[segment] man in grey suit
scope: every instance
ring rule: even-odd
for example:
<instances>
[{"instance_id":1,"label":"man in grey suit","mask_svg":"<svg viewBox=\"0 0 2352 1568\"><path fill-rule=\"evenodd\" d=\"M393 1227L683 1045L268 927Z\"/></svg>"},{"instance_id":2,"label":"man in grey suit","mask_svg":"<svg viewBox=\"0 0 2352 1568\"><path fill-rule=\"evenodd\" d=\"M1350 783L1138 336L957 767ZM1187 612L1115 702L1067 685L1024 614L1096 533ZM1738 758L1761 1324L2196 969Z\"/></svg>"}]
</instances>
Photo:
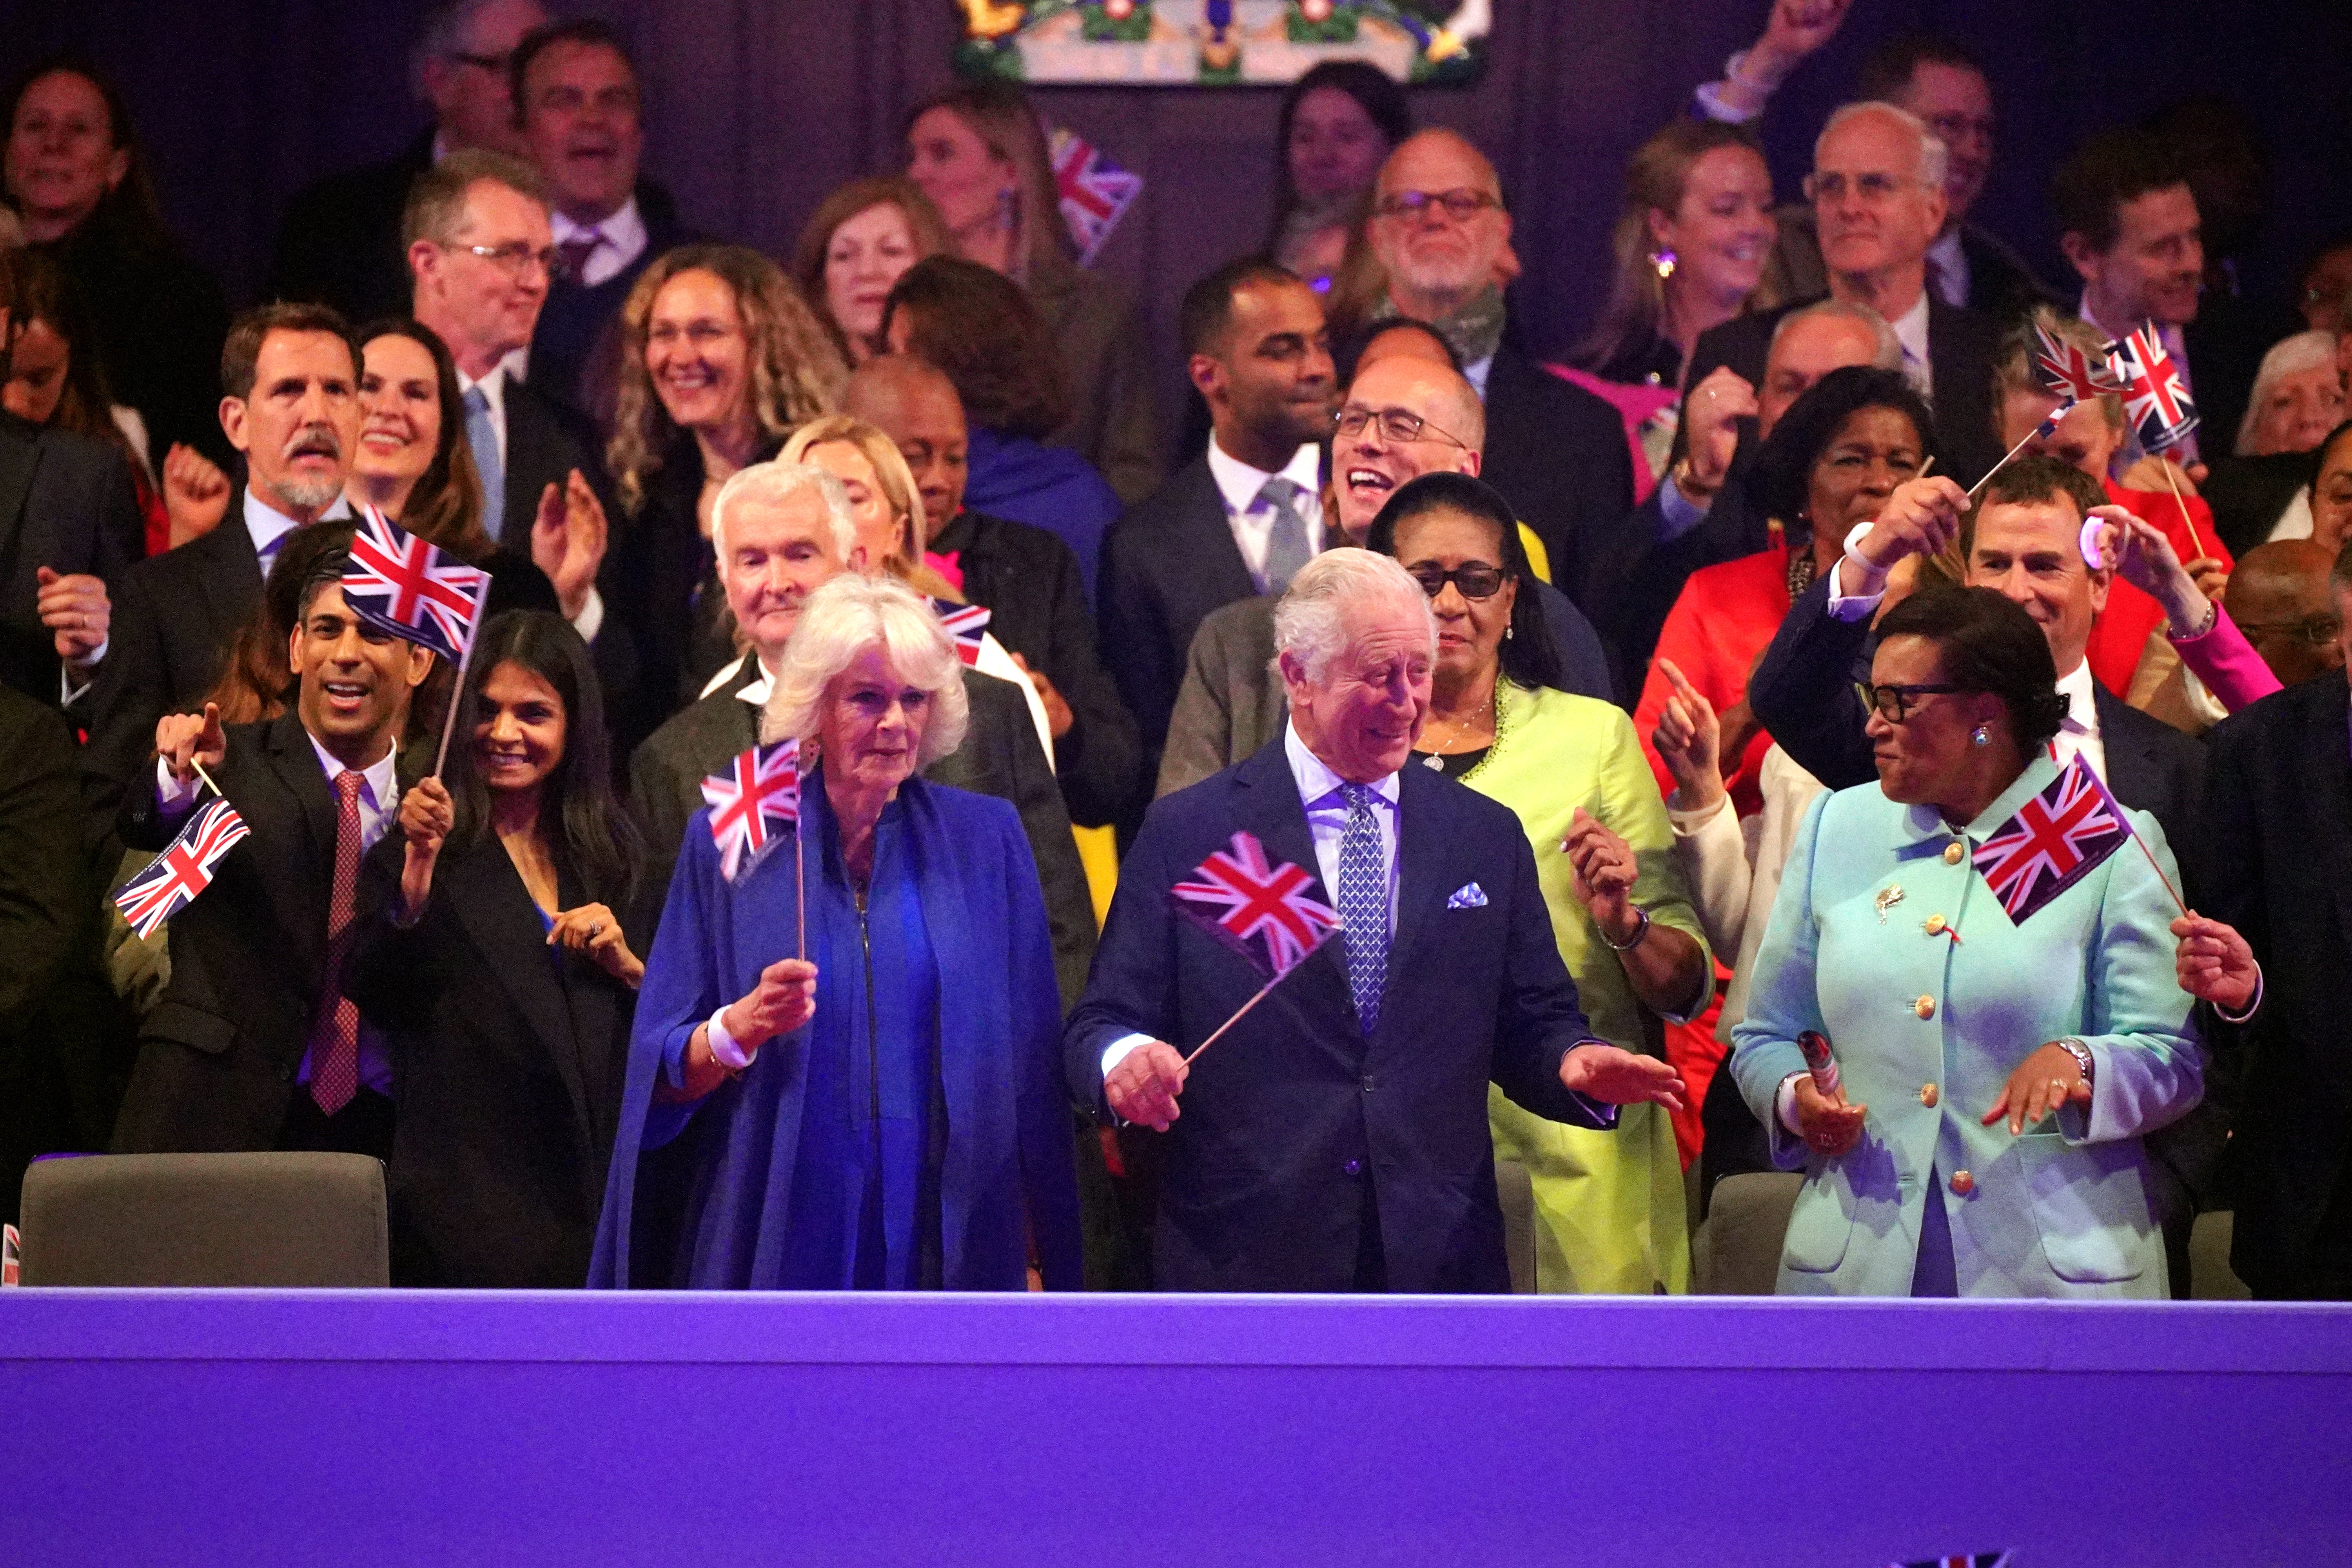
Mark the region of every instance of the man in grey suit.
<instances>
[{"instance_id":1,"label":"man in grey suit","mask_svg":"<svg viewBox=\"0 0 2352 1568\"><path fill-rule=\"evenodd\" d=\"M773 673L808 595L841 572L866 569L845 492L833 477L803 465L753 464L730 479L713 504L712 538L729 605L753 650L718 677L701 699L669 719L636 750L631 763L631 802L666 872L692 816L702 805L701 782L756 742ZM968 668L962 673L971 720L963 745L923 771L930 781L1009 799L1020 812L1038 867L1055 951L1056 972L1066 1005L1081 994L1097 938L1092 906L1066 808L1019 688Z\"/></svg>"}]
</instances>

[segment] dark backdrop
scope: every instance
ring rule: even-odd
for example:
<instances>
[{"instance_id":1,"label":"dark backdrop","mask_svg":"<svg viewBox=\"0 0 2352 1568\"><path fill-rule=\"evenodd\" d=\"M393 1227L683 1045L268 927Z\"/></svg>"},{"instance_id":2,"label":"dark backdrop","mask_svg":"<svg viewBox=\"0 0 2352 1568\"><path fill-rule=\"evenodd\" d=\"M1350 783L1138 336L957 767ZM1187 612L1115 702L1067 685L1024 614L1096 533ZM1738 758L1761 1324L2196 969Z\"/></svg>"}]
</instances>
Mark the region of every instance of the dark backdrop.
<instances>
[{"instance_id":1,"label":"dark backdrop","mask_svg":"<svg viewBox=\"0 0 2352 1568\"><path fill-rule=\"evenodd\" d=\"M1815 131L1874 43L1910 26L1937 26L1987 55L2002 113L2001 158L1979 216L2062 279L2041 192L2053 163L2089 132L2198 92L2218 94L2250 115L2272 157L2267 225L2246 276L2249 287L2278 297L2314 247L2352 228L2352 26L2342 0L1858 0L1843 31L1788 83L1764 127L1782 198L1793 198ZM406 92L404 54L419 0L0 0L0 58L14 66L49 47L79 47L113 73L128 95L174 224L239 300L259 289L285 197L318 174L393 153L423 121ZM783 253L813 204L840 180L894 165L905 107L946 80L958 20L950 0L608 0L593 5L633 38L646 79L650 171L671 185L693 224ZM1563 351L1598 306L1622 158L1758 31L1761 0L1499 0L1489 70L1476 89L1417 92L1422 117L1465 130L1495 155L1511 189L1525 272L1517 304L1530 347ZM1276 93L1261 89L1040 89L1040 107L1147 177L1146 191L1097 263L1139 290L1175 405L1174 300L1192 276L1260 240L1269 211Z\"/></svg>"}]
</instances>

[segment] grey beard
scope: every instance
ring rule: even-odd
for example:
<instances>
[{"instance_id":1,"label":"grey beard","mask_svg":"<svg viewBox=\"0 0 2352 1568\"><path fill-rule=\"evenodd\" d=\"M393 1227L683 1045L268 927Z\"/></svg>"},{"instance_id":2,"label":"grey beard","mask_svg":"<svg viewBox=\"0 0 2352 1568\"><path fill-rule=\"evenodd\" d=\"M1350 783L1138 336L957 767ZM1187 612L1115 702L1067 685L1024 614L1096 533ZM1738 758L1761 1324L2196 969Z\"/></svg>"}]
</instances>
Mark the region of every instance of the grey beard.
<instances>
[{"instance_id":1,"label":"grey beard","mask_svg":"<svg viewBox=\"0 0 2352 1568\"><path fill-rule=\"evenodd\" d=\"M265 488L289 509L314 512L323 510L343 492L341 479L322 479L316 480L288 479L265 482Z\"/></svg>"}]
</instances>

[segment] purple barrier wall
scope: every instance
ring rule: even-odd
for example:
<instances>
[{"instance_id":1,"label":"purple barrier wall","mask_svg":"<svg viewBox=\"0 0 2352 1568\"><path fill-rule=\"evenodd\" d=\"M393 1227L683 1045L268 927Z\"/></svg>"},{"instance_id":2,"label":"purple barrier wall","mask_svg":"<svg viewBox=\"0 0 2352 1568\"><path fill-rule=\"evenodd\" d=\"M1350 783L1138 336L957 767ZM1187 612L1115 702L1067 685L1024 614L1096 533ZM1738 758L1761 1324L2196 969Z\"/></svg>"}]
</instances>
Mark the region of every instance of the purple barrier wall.
<instances>
[{"instance_id":1,"label":"purple barrier wall","mask_svg":"<svg viewBox=\"0 0 2352 1568\"><path fill-rule=\"evenodd\" d=\"M2016 1566L2339 1561L2352 1537L2352 1308L1562 1300L745 1297L24 1290L0 1297L0 1560L22 1563L786 1562L797 1563L1759 1563L1873 1565L1940 1553L2014 1550Z\"/></svg>"}]
</instances>

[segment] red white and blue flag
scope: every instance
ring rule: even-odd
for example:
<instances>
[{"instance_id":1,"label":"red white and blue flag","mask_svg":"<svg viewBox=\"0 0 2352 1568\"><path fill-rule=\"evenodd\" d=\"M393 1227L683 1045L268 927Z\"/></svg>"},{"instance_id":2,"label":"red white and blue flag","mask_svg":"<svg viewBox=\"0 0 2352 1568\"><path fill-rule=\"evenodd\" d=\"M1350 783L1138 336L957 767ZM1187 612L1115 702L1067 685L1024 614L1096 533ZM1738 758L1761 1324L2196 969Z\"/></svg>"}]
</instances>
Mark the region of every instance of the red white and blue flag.
<instances>
[{"instance_id":1,"label":"red white and blue flag","mask_svg":"<svg viewBox=\"0 0 2352 1568\"><path fill-rule=\"evenodd\" d=\"M709 810L709 827L720 857L722 873L730 883L750 868L785 827L798 821L800 774L797 740L786 740L748 750L735 757L724 772L705 777L700 789Z\"/></svg>"},{"instance_id":2,"label":"red white and blue flag","mask_svg":"<svg viewBox=\"0 0 2352 1568\"><path fill-rule=\"evenodd\" d=\"M463 663L481 616L490 579L488 572L466 565L427 542L404 531L372 506L363 512L353 539L341 585L347 605L361 621L387 635L406 639L456 663Z\"/></svg>"},{"instance_id":3,"label":"red white and blue flag","mask_svg":"<svg viewBox=\"0 0 2352 1568\"><path fill-rule=\"evenodd\" d=\"M1308 895L1314 880L1296 865L1270 864L1260 841L1245 831L1234 834L1230 849L1213 852L1196 870L1192 880L1176 883L1169 895L1177 910L1238 951L1271 980L1289 973L1340 929L1338 911Z\"/></svg>"},{"instance_id":4,"label":"red white and blue flag","mask_svg":"<svg viewBox=\"0 0 2352 1568\"><path fill-rule=\"evenodd\" d=\"M199 810L177 837L143 870L119 889L113 901L133 931L144 940L209 886L217 861L249 832L244 821L225 799L216 798Z\"/></svg>"},{"instance_id":5,"label":"red white and blue flag","mask_svg":"<svg viewBox=\"0 0 2352 1568\"><path fill-rule=\"evenodd\" d=\"M2095 401L2101 395L2122 393L2125 389L2111 359L2113 344L2106 354L2093 355L2037 322L2034 372L2039 384L2069 405Z\"/></svg>"},{"instance_id":6,"label":"red white and blue flag","mask_svg":"<svg viewBox=\"0 0 2352 1568\"><path fill-rule=\"evenodd\" d=\"M983 637L991 619L991 612L986 606L935 598L930 601L941 625L953 639L959 658L965 666L976 666L980 658Z\"/></svg>"},{"instance_id":7,"label":"red white and blue flag","mask_svg":"<svg viewBox=\"0 0 2352 1568\"><path fill-rule=\"evenodd\" d=\"M2143 449L2153 453L2178 445L2196 429L2200 419L2177 363L2170 357L2155 325L2151 321L2126 334L2115 349L2114 368L2124 384L2127 412Z\"/></svg>"},{"instance_id":8,"label":"red white and blue flag","mask_svg":"<svg viewBox=\"0 0 2352 1568\"><path fill-rule=\"evenodd\" d=\"M2122 807L2079 752L2052 784L2030 799L1978 847L1972 861L2015 924L2024 921L2088 874L2133 837Z\"/></svg>"},{"instance_id":9,"label":"red white and blue flag","mask_svg":"<svg viewBox=\"0 0 2352 1568\"><path fill-rule=\"evenodd\" d=\"M1059 206L1068 230L1078 247L1080 265L1090 265L1122 216L1139 196L1143 185L1142 177L1120 167L1071 131L1056 127L1049 132L1049 152L1057 186Z\"/></svg>"}]
</instances>

